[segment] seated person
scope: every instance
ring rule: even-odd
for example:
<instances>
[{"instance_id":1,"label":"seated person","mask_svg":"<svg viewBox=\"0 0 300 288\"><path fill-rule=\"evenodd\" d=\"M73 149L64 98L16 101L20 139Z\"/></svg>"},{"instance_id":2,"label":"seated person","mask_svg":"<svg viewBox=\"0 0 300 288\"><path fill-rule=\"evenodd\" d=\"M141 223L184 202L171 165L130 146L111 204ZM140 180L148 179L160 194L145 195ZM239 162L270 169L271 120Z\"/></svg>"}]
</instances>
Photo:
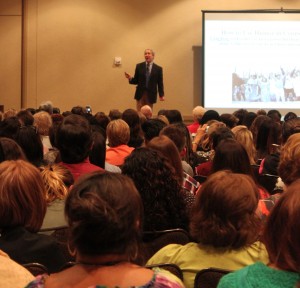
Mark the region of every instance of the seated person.
<instances>
[{"instance_id":1,"label":"seated person","mask_svg":"<svg viewBox=\"0 0 300 288\"><path fill-rule=\"evenodd\" d=\"M125 157L127 157L134 149L134 147L130 147L127 145L130 139L130 129L128 125L125 121L121 119L117 119L110 122L107 127L107 132L106 130L108 141L109 147L106 152L106 161L112 165L121 166L123 165Z\"/></svg>"},{"instance_id":2,"label":"seated person","mask_svg":"<svg viewBox=\"0 0 300 288\"><path fill-rule=\"evenodd\" d=\"M0 235L0 249L6 253L15 261L20 264L36 262L42 264L47 267L50 273L56 272L64 265L66 260L60 250L58 245L52 236L37 234L42 224L46 211L46 192L42 177L39 170L31 164L22 160L16 161L5 161L0 164Z\"/></svg>"},{"instance_id":3,"label":"seated person","mask_svg":"<svg viewBox=\"0 0 300 288\"><path fill-rule=\"evenodd\" d=\"M79 179L70 192L66 200L65 212L71 233L70 238L70 243L74 247L76 255L76 265L48 277L38 276L36 281L30 283L27 287L76 287L80 288L95 287L173 287L179 288L183 287L181 281L174 276L159 271L155 271L136 265L132 262L137 255L138 247L138 241L141 232L142 214L142 204L139 194L132 181L129 177L116 173L94 172Z\"/></svg>"},{"instance_id":4,"label":"seated person","mask_svg":"<svg viewBox=\"0 0 300 288\"><path fill-rule=\"evenodd\" d=\"M17 263L11 259L9 257L7 254L0 250L0 287L25 287L26 284L34 279L34 277L28 270Z\"/></svg>"},{"instance_id":5,"label":"seated person","mask_svg":"<svg viewBox=\"0 0 300 288\"><path fill-rule=\"evenodd\" d=\"M269 215L266 226L264 230L263 237L264 242L269 255L270 261L268 264L259 262L227 275L222 278L217 288L253 287L274 288L286 287L289 288L299 287L300 281L300 255L299 236L300 224L299 220L300 210L300 184L299 180L289 186L287 190L281 197Z\"/></svg>"},{"instance_id":6,"label":"seated person","mask_svg":"<svg viewBox=\"0 0 300 288\"><path fill-rule=\"evenodd\" d=\"M82 175L95 171L101 171L105 170L100 167L90 163L89 158L89 152L92 146L93 139L92 138L92 133L90 125L87 119L80 115L74 114L65 117L60 125L57 130L56 135L56 144L58 149L59 149L62 162L60 164L70 170L73 176L75 181Z\"/></svg>"},{"instance_id":7,"label":"seated person","mask_svg":"<svg viewBox=\"0 0 300 288\"><path fill-rule=\"evenodd\" d=\"M259 240L260 220L256 214L256 210L258 201L258 190L253 180L248 175L238 174L227 171L221 171L211 175L202 185L197 195L193 213L190 222L190 233L195 242L191 242L185 245L171 244L164 247L148 260L147 264L166 263L173 263L179 266L183 273L184 283L187 288L193 288L196 273L200 270L209 267L214 267L223 269L236 270L259 261L264 263L268 263L268 256L265 247Z\"/></svg>"},{"instance_id":8,"label":"seated person","mask_svg":"<svg viewBox=\"0 0 300 288\"><path fill-rule=\"evenodd\" d=\"M70 171L63 166L56 164L51 164L53 165L43 166L39 168L45 184L46 190L47 211L42 224L41 230L55 228L55 227L68 226L64 215L64 211L65 199L68 193L70 186L73 185L74 181L73 177ZM50 230L48 234L52 234L53 230Z\"/></svg>"}]
</instances>

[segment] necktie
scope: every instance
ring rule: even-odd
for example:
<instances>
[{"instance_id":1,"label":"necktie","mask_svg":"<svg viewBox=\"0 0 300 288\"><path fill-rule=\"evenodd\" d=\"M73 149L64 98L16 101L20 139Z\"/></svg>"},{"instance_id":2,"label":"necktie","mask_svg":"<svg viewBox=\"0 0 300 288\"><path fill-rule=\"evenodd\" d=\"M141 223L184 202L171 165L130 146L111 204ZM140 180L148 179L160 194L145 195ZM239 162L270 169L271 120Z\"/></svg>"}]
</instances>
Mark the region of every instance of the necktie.
<instances>
[{"instance_id":1,"label":"necktie","mask_svg":"<svg viewBox=\"0 0 300 288\"><path fill-rule=\"evenodd\" d=\"M146 87L148 87L149 80L150 74L150 65L148 62L146 65Z\"/></svg>"}]
</instances>

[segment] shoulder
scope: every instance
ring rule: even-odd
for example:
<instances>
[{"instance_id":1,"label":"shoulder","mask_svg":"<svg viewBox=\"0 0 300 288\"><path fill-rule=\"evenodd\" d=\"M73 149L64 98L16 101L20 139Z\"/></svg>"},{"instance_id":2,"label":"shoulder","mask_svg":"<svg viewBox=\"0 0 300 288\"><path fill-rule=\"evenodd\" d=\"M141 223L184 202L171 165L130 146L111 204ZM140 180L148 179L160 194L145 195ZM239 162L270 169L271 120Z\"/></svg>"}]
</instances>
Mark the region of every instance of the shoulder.
<instances>
[{"instance_id":1,"label":"shoulder","mask_svg":"<svg viewBox=\"0 0 300 288\"><path fill-rule=\"evenodd\" d=\"M178 288L185 287L180 279L178 278L174 275L167 271L157 270L159 271L155 271L151 285L152 284L153 286L151 287L163 287Z\"/></svg>"},{"instance_id":2,"label":"shoulder","mask_svg":"<svg viewBox=\"0 0 300 288\"><path fill-rule=\"evenodd\" d=\"M35 280L31 281L25 288L41 288L45 287L45 283L46 275L40 275L36 277Z\"/></svg>"},{"instance_id":3,"label":"shoulder","mask_svg":"<svg viewBox=\"0 0 300 288\"><path fill-rule=\"evenodd\" d=\"M155 66L156 69L161 70L162 70L162 67L158 65L155 63L153 63L153 65L152 70Z\"/></svg>"}]
</instances>

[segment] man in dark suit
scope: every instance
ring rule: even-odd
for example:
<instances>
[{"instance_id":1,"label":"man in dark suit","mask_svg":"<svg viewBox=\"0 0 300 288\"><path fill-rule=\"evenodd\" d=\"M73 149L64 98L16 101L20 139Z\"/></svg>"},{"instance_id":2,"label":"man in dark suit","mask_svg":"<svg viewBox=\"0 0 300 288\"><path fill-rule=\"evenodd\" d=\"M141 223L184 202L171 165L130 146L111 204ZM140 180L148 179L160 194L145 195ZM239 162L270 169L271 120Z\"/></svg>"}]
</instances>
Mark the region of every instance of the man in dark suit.
<instances>
[{"instance_id":1,"label":"man in dark suit","mask_svg":"<svg viewBox=\"0 0 300 288\"><path fill-rule=\"evenodd\" d=\"M134 99L138 100L137 101L137 110L140 111L140 108L145 105L149 105L152 109L154 104L157 100L157 92L159 95L159 100L164 101L163 68L159 66L153 62L155 54L152 49L146 49L144 52L145 62L140 63L136 65L135 73L133 77L129 74L125 72L125 76L129 81L130 85L131 84L137 85Z\"/></svg>"}]
</instances>

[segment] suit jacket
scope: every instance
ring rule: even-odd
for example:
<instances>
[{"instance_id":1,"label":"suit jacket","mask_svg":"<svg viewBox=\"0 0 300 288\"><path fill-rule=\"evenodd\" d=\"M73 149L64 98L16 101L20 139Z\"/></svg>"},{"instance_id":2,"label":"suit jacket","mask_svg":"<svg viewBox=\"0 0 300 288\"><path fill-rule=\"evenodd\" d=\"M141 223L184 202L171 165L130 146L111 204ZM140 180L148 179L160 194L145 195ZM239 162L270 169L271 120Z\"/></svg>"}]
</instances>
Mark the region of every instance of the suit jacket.
<instances>
[{"instance_id":1,"label":"suit jacket","mask_svg":"<svg viewBox=\"0 0 300 288\"><path fill-rule=\"evenodd\" d=\"M149 92L148 93L148 98L151 103L156 103L157 99L157 93L158 91L160 97L164 96L163 73L163 71L162 67L158 66L157 64L153 63L151 71L148 86L146 89L146 64L147 63L143 62L136 65L135 73L133 78L129 81L130 84L134 84L137 85L134 99L139 100L140 100L145 91Z\"/></svg>"}]
</instances>

